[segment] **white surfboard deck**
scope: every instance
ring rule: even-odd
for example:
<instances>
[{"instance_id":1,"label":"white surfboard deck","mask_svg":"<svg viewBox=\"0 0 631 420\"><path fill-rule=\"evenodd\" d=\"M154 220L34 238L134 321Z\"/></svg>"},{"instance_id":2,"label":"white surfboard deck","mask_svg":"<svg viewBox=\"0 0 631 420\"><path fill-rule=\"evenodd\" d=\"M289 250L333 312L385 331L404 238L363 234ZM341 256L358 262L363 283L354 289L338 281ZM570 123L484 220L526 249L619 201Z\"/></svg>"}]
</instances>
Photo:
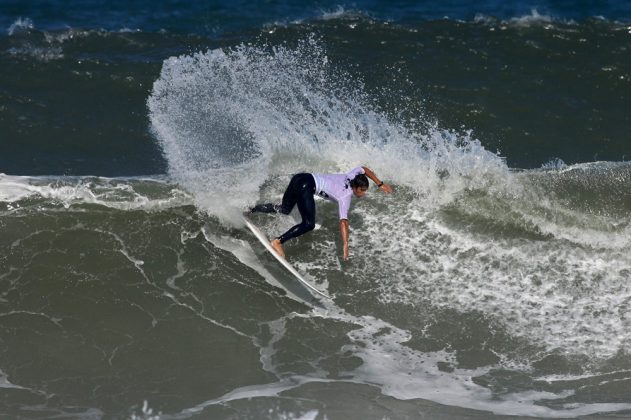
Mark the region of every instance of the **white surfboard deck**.
<instances>
[{"instance_id":1,"label":"white surfboard deck","mask_svg":"<svg viewBox=\"0 0 631 420\"><path fill-rule=\"evenodd\" d=\"M259 241L263 244L267 251L271 253L296 279L310 291L328 299L331 299L331 297L318 289L305 279L303 277L288 261L280 256L272 247L268 239L264 233L244 216L242 217L246 225Z\"/></svg>"}]
</instances>

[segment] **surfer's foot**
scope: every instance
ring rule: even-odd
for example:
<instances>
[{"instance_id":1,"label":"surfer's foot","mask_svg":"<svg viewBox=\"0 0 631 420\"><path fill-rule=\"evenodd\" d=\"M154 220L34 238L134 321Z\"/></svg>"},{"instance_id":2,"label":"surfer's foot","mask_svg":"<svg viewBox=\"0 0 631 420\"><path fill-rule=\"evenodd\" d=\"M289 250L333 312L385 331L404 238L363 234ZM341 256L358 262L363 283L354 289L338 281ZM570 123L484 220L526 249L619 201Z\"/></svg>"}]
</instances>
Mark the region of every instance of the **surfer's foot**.
<instances>
[{"instance_id":1,"label":"surfer's foot","mask_svg":"<svg viewBox=\"0 0 631 420\"><path fill-rule=\"evenodd\" d=\"M283 258L286 258L285 255L283 247L279 239L275 239L271 241L270 244L275 251Z\"/></svg>"},{"instance_id":2,"label":"surfer's foot","mask_svg":"<svg viewBox=\"0 0 631 420\"><path fill-rule=\"evenodd\" d=\"M264 213L276 213L280 212L280 210L281 206L270 203L265 203L267 204L259 204L250 209L250 212L253 213L257 212Z\"/></svg>"}]
</instances>

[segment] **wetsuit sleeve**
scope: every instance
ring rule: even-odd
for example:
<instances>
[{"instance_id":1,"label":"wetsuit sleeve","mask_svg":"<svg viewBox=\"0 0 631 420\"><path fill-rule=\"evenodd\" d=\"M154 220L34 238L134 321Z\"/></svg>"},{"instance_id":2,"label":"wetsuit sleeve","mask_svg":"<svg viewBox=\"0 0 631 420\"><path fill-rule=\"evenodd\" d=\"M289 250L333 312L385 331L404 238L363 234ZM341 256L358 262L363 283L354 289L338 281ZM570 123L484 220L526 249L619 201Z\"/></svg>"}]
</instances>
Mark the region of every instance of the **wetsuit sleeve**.
<instances>
[{"instance_id":1,"label":"wetsuit sleeve","mask_svg":"<svg viewBox=\"0 0 631 420\"><path fill-rule=\"evenodd\" d=\"M348 212L350 207L351 201L351 196L349 195L338 201L338 206L339 216L340 220L344 219L348 219Z\"/></svg>"}]
</instances>

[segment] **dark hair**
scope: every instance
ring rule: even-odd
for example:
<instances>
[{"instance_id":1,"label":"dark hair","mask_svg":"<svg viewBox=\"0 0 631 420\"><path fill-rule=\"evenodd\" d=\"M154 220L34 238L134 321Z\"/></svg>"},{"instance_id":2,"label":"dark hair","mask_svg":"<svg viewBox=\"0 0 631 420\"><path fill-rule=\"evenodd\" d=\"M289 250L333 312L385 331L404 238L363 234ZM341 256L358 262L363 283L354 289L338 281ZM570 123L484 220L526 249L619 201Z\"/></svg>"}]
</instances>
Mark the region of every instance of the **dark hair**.
<instances>
[{"instance_id":1,"label":"dark hair","mask_svg":"<svg viewBox=\"0 0 631 420\"><path fill-rule=\"evenodd\" d=\"M361 188L368 189L369 185L369 182L367 177L363 174L358 174L354 179L350 181L350 186L353 188Z\"/></svg>"}]
</instances>

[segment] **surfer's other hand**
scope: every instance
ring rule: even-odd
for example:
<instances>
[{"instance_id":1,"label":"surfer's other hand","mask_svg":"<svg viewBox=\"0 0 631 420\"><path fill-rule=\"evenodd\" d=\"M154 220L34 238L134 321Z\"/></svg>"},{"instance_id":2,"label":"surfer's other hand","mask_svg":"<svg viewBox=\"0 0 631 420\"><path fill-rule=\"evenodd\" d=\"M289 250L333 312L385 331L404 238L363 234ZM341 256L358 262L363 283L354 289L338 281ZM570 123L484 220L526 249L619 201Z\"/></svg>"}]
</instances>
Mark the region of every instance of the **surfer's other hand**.
<instances>
[{"instance_id":1,"label":"surfer's other hand","mask_svg":"<svg viewBox=\"0 0 631 420\"><path fill-rule=\"evenodd\" d=\"M393 191L392 187L390 185L383 183L379 188L385 193L392 193Z\"/></svg>"}]
</instances>

